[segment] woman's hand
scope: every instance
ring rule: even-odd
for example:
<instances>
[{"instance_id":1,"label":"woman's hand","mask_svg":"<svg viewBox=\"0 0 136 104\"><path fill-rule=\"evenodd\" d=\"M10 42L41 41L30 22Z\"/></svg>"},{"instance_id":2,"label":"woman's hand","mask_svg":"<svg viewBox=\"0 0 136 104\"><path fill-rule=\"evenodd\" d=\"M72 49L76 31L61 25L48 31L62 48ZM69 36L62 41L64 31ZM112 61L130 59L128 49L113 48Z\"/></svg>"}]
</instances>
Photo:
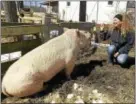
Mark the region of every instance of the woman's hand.
<instances>
[{"instance_id":1,"label":"woman's hand","mask_svg":"<svg viewBox=\"0 0 136 104\"><path fill-rule=\"evenodd\" d=\"M119 54L119 52L116 52L114 55L115 59Z\"/></svg>"},{"instance_id":2,"label":"woman's hand","mask_svg":"<svg viewBox=\"0 0 136 104\"><path fill-rule=\"evenodd\" d=\"M94 26L93 29L94 32L96 32L96 26Z\"/></svg>"},{"instance_id":3,"label":"woman's hand","mask_svg":"<svg viewBox=\"0 0 136 104\"><path fill-rule=\"evenodd\" d=\"M103 31L104 27L104 25L103 23L100 27L100 31Z\"/></svg>"}]
</instances>

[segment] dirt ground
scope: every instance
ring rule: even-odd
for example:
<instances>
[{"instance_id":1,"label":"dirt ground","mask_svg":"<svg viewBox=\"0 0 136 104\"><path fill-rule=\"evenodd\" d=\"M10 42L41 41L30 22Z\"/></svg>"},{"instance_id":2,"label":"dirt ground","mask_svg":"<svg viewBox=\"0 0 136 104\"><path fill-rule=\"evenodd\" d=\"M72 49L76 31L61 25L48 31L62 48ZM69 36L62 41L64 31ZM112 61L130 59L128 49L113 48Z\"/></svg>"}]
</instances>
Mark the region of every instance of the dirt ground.
<instances>
[{"instance_id":1,"label":"dirt ground","mask_svg":"<svg viewBox=\"0 0 136 104\"><path fill-rule=\"evenodd\" d=\"M30 97L22 98L8 97L4 97L6 96L2 95L2 103L32 103L30 104L37 103L103 103L134 103L134 99L135 75L135 64L134 66L135 61L132 57L129 61L128 66L124 67L122 67L119 65L109 66L107 63L107 57L106 52L104 48L100 48L92 55L85 55L86 53L82 54L78 59L73 73L72 74L72 80L66 80L66 78L63 73L60 73L53 78L52 80L45 84L47 87L45 91L41 92ZM134 52L130 53L134 56Z\"/></svg>"}]
</instances>

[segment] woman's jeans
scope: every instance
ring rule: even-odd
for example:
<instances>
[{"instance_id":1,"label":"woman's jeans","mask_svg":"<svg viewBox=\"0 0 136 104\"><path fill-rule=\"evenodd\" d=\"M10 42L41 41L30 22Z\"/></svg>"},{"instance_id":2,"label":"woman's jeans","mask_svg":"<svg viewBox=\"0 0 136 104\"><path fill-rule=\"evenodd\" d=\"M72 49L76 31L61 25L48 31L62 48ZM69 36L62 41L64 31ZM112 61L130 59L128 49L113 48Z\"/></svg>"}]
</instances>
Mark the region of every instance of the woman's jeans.
<instances>
[{"instance_id":1,"label":"woman's jeans","mask_svg":"<svg viewBox=\"0 0 136 104\"><path fill-rule=\"evenodd\" d=\"M127 62L128 58L128 54L120 54L115 58L114 58L114 54L118 51L116 51L116 47L113 45L111 45L109 46L107 52L108 50L108 62L113 64L114 63L114 59L120 64L123 65Z\"/></svg>"}]
</instances>

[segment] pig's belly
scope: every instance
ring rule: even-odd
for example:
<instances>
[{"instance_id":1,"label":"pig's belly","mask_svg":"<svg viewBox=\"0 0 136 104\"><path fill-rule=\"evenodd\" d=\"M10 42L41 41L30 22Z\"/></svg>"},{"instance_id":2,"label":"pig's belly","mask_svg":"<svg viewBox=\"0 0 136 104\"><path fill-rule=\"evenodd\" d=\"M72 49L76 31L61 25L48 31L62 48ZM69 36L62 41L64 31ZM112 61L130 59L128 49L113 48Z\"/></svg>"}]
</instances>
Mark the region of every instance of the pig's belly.
<instances>
[{"instance_id":1,"label":"pig's belly","mask_svg":"<svg viewBox=\"0 0 136 104\"><path fill-rule=\"evenodd\" d=\"M44 75L44 82L46 82L53 78L53 77L63 69L64 69L65 65L65 64L64 60L61 60L57 61L53 64L45 71L44 72L43 77Z\"/></svg>"}]
</instances>

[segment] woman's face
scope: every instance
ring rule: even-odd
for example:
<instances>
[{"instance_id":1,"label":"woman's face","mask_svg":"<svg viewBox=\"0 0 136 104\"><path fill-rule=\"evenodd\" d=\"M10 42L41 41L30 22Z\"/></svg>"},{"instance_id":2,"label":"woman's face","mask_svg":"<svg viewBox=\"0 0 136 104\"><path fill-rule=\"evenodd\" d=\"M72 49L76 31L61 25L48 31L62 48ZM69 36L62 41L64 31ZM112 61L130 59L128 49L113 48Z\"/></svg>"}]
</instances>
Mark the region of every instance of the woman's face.
<instances>
[{"instance_id":1,"label":"woman's face","mask_svg":"<svg viewBox=\"0 0 136 104\"><path fill-rule=\"evenodd\" d=\"M113 21L114 28L115 27L120 27L122 23L118 18L114 18Z\"/></svg>"}]
</instances>

